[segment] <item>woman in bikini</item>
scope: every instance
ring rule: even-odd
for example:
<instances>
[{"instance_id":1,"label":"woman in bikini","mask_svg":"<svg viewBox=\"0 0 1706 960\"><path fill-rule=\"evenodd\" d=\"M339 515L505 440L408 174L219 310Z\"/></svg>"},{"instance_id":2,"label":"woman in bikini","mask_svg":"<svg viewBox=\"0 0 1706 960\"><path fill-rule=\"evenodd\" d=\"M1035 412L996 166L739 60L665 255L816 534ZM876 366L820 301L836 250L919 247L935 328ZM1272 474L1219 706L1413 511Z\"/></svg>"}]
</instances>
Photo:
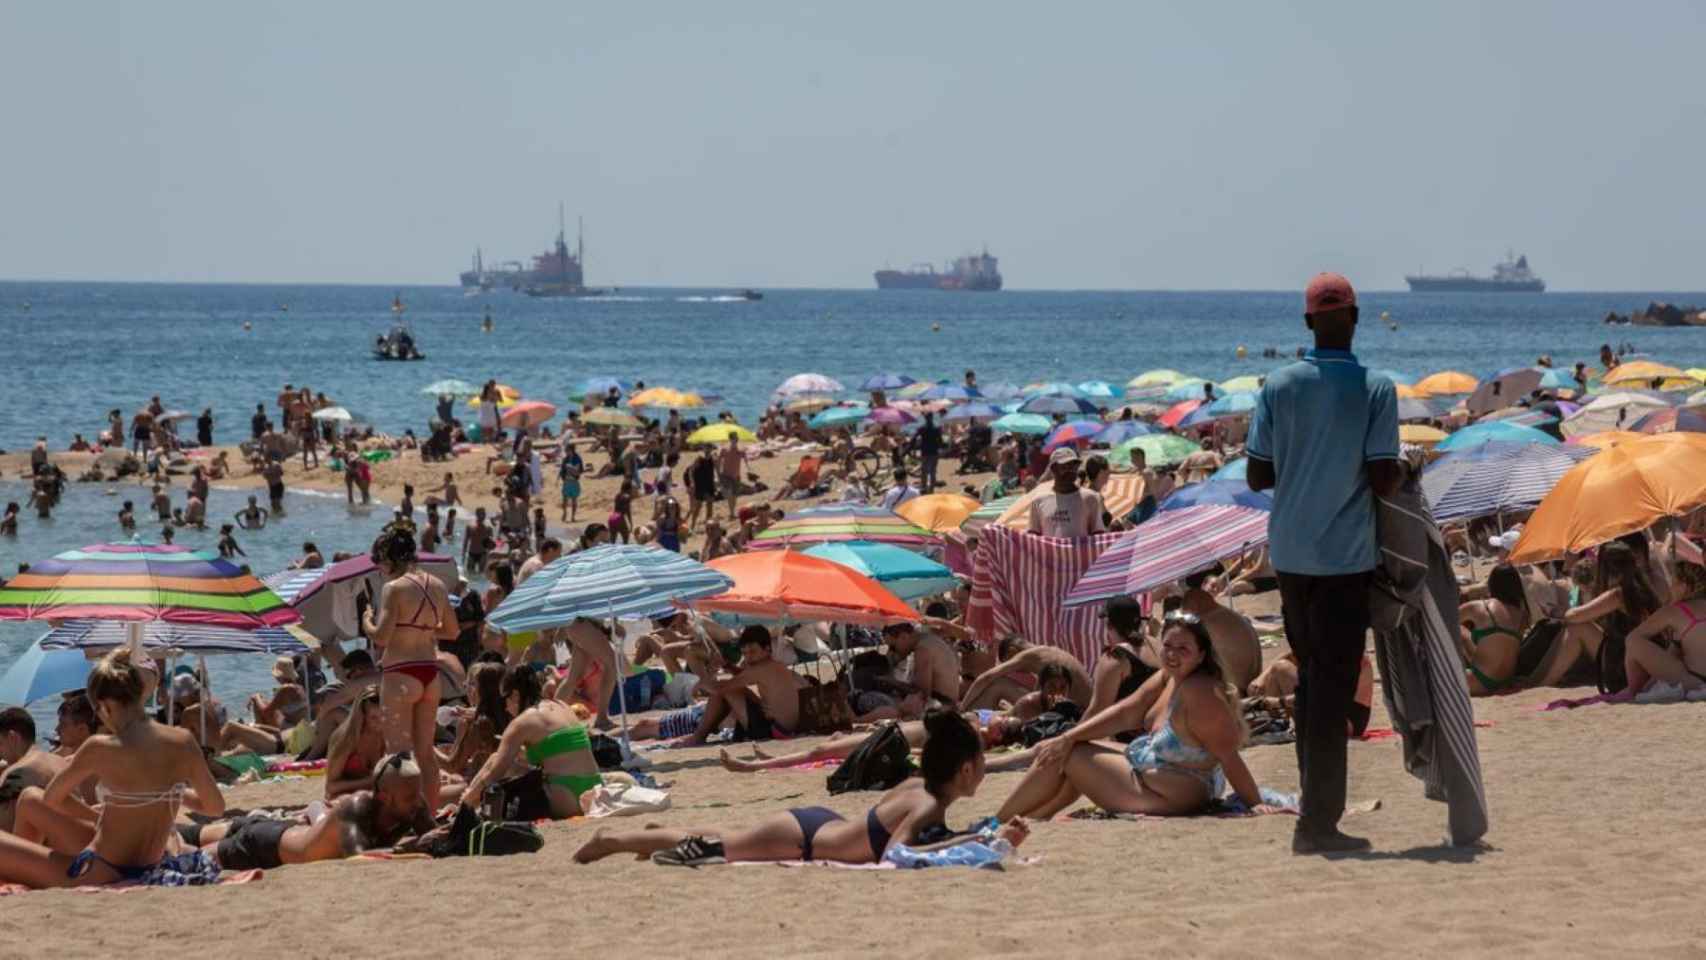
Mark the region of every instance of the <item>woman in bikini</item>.
<instances>
[{"instance_id":1,"label":"woman in bikini","mask_svg":"<svg viewBox=\"0 0 1706 960\"><path fill-rule=\"evenodd\" d=\"M371 559L388 577L379 603L377 620L372 609L362 615L367 636L383 651L380 664L383 676L380 685L381 720L388 752L412 750L422 769L422 783L429 811L437 809L439 782L434 737L440 692L438 661L438 643L455 641L459 630L445 586L436 578L416 570L417 542L413 524L403 519L389 524L373 544Z\"/></svg>"},{"instance_id":2,"label":"woman in bikini","mask_svg":"<svg viewBox=\"0 0 1706 960\"><path fill-rule=\"evenodd\" d=\"M1490 572L1487 583L1488 599L1461 604L1459 611L1459 649L1464 661L1471 696L1490 696L1515 688L1519 646L1532 620L1521 578L1510 564L1500 564Z\"/></svg>"},{"instance_id":3,"label":"woman in bikini","mask_svg":"<svg viewBox=\"0 0 1706 960\"><path fill-rule=\"evenodd\" d=\"M355 703L332 735L327 753L325 780L325 800L372 788L374 767L386 752L386 739L381 718L381 702L379 693L369 690Z\"/></svg>"},{"instance_id":4,"label":"woman in bikini","mask_svg":"<svg viewBox=\"0 0 1706 960\"><path fill-rule=\"evenodd\" d=\"M1004 819L1015 816L1052 817L1083 797L1110 811L1155 815L1187 815L1201 811L1230 785L1251 809L1265 812L1256 782L1238 754L1245 735L1239 701L1215 655L1209 632L1193 614L1169 614L1162 637L1162 669L1128 697L1080 723L1070 731L1039 745L1035 764L997 814ZM1127 746L1103 738L1133 728L1144 732Z\"/></svg>"},{"instance_id":5,"label":"woman in bikini","mask_svg":"<svg viewBox=\"0 0 1706 960\"><path fill-rule=\"evenodd\" d=\"M187 733L150 721L142 706L145 689L155 682L148 669L133 663L129 647L110 652L89 673L86 692L105 731L89 737L45 789L27 787L18 800L15 834L0 833L0 882L20 883L36 888L94 885L145 878L163 863L173 822L181 807L216 819L224 814L224 800L195 741ZM77 798L78 787L97 777L102 804L98 813Z\"/></svg>"},{"instance_id":6,"label":"woman in bikini","mask_svg":"<svg viewBox=\"0 0 1706 960\"><path fill-rule=\"evenodd\" d=\"M1093 669L1091 698L1084 710L1084 716L1091 716L1131 695L1151 676L1157 672L1156 654L1148 647L1141 605L1133 598L1121 596L1109 599L1104 606L1104 618L1110 639Z\"/></svg>"},{"instance_id":7,"label":"woman in bikini","mask_svg":"<svg viewBox=\"0 0 1706 960\"><path fill-rule=\"evenodd\" d=\"M1603 668L1608 655L1620 667L1625 658L1615 656L1625 645L1627 635L1648 618L1659 611L1661 604L1647 571L1647 566L1628 545L1615 541L1601 546L1598 551L1596 576L1592 599L1568 609L1560 619L1567 625L1566 639L1580 635L1579 628L1596 626L1600 636L1592 651L1593 661ZM1602 668L1590 672L1603 683L1607 679ZM1581 637L1582 652L1587 653L1588 638Z\"/></svg>"},{"instance_id":8,"label":"woman in bikini","mask_svg":"<svg viewBox=\"0 0 1706 960\"><path fill-rule=\"evenodd\" d=\"M967 838L954 838L944 825L947 811L954 802L974 796L984 777L983 746L974 727L957 713L936 708L927 715L921 775L889 790L860 818L850 820L824 807L799 808L773 815L742 831L654 828L621 833L601 829L574 854L577 862L590 863L614 854L626 853L667 865L694 866L735 861L822 860L856 864L880 862L891 844L898 842L920 850L939 849L967 842ZM1028 824L1016 818L1003 827L1002 836L1017 847L1028 835Z\"/></svg>"},{"instance_id":9,"label":"woman in bikini","mask_svg":"<svg viewBox=\"0 0 1706 960\"><path fill-rule=\"evenodd\" d=\"M1676 570L1678 585L1688 598L1667 606L1642 621L1626 638L1625 667L1628 679L1626 687L1609 698L1618 701L1631 700L1652 681L1662 681L1680 687L1690 701L1706 699L1706 568L1694 563L1678 562ZM1674 639L1671 644L1663 643L1667 635Z\"/></svg>"},{"instance_id":10,"label":"woman in bikini","mask_svg":"<svg viewBox=\"0 0 1706 960\"><path fill-rule=\"evenodd\" d=\"M553 819L562 819L582 815L581 795L604 783L591 750L590 734L580 714L560 701L543 699L537 673L526 664L518 664L505 671L501 688L505 705L515 718L503 728L502 739L461 794L462 805L477 809L488 787L513 772L519 755L542 772Z\"/></svg>"},{"instance_id":11,"label":"woman in bikini","mask_svg":"<svg viewBox=\"0 0 1706 960\"><path fill-rule=\"evenodd\" d=\"M601 622L579 617L562 633L572 651L568 675L556 689L555 698L566 703L576 698L589 677L596 679L597 688L593 693L594 701L592 705L596 713L595 727L602 730L610 729L613 725L608 713L610 700L615 693L617 674L616 656L609 627Z\"/></svg>"},{"instance_id":12,"label":"woman in bikini","mask_svg":"<svg viewBox=\"0 0 1706 960\"><path fill-rule=\"evenodd\" d=\"M439 750L440 767L448 775L469 778L478 772L496 748L503 731L511 720L502 690L505 668L500 664L483 662L474 664L468 671L467 697L468 706L459 711L461 720L456 741L449 750Z\"/></svg>"}]
</instances>

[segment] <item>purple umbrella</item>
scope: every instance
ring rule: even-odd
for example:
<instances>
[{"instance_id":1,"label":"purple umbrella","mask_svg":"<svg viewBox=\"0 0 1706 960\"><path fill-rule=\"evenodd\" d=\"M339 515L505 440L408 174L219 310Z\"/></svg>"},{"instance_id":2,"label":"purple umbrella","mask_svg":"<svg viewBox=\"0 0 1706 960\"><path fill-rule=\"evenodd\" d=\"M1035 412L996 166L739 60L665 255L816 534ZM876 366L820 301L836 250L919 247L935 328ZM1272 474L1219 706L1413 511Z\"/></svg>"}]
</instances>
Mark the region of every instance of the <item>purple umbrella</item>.
<instances>
[{"instance_id":1,"label":"purple umbrella","mask_svg":"<svg viewBox=\"0 0 1706 960\"><path fill-rule=\"evenodd\" d=\"M873 408L866 419L874 423L889 425L904 425L914 422L917 418L904 410L891 406Z\"/></svg>"}]
</instances>

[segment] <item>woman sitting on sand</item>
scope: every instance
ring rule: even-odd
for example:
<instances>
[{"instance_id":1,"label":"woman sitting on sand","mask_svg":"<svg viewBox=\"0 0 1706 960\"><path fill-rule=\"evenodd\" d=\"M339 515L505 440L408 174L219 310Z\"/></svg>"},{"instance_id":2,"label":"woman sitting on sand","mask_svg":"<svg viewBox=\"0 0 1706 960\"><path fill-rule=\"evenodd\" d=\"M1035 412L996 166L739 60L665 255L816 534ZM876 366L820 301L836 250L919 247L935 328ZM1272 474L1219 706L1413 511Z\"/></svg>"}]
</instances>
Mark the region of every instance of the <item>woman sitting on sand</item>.
<instances>
[{"instance_id":1,"label":"woman sitting on sand","mask_svg":"<svg viewBox=\"0 0 1706 960\"><path fill-rule=\"evenodd\" d=\"M370 690L359 698L332 735L327 753L325 777L325 799L329 800L361 790L371 789L373 772L378 762L386 754L384 733L380 719L380 698L377 690Z\"/></svg>"},{"instance_id":2,"label":"woman sitting on sand","mask_svg":"<svg viewBox=\"0 0 1706 960\"><path fill-rule=\"evenodd\" d=\"M1634 628L1659 611L1661 605L1644 563L1628 545L1615 541L1598 548L1597 572L1592 598L1569 609L1560 619L1570 628L1588 625L1597 625L1601 638L1592 651L1596 662L1603 659L1604 644L1610 643L1614 652L1625 646L1625 639ZM1586 651L1587 638L1576 629L1568 629L1565 638L1576 637ZM1603 683L1607 678L1596 669L1593 674ZM1615 665L1620 667L1624 661L1618 658Z\"/></svg>"},{"instance_id":3,"label":"woman sitting on sand","mask_svg":"<svg viewBox=\"0 0 1706 960\"><path fill-rule=\"evenodd\" d=\"M1684 561L1676 566L1677 584L1688 598L1667 606L1645 619L1627 635L1624 666L1627 676L1627 685L1609 699L1620 701L1631 700L1651 682L1663 682L1679 687L1689 700L1706 699L1706 628L1706 577L1706 567ZM1669 644L1662 642L1667 635L1675 639Z\"/></svg>"},{"instance_id":4,"label":"woman sitting on sand","mask_svg":"<svg viewBox=\"0 0 1706 960\"><path fill-rule=\"evenodd\" d=\"M45 789L27 788L18 799L16 834L0 834L0 882L21 883L34 888L93 885L146 878L163 863L173 822L181 807L213 818L224 814L224 800L197 745L187 733L150 721L142 706L148 671L132 663L132 652L127 648L108 653L89 673L86 692L105 731L89 737ZM98 813L76 797L77 789L90 779L98 777L103 800ZM181 861L172 865L193 870L199 865Z\"/></svg>"},{"instance_id":5,"label":"woman sitting on sand","mask_svg":"<svg viewBox=\"0 0 1706 960\"><path fill-rule=\"evenodd\" d=\"M448 773L467 778L476 774L497 747L500 738L511 718L506 707L502 687L505 671L503 664L480 662L469 668L467 692L468 707L461 710L461 722L456 741L449 751L440 751L441 768Z\"/></svg>"},{"instance_id":6,"label":"woman sitting on sand","mask_svg":"<svg viewBox=\"0 0 1706 960\"><path fill-rule=\"evenodd\" d=\"M556 700L542 700L537 672L525 664L509 667L503 677L501 691L506 708L514 717L504 729L498 746L463 791L461 804L477 809L487 789L500 779L518 771L518 758L524 756L528 766L538 767L543 775L545 793L553 819L565 819L582 814L581 795L604 783L591 750L590 732L577 710Z\"/></svg>"},{"instance_id":7,"label":"woman sitting on sand","mask_svg":"<svg viewBox=\"0 0 1706 960\"><path fill-rule=\"evenodd\" d=\"M1228 782L1250 809L1261 809L1260 790L1238 753L1245 736L1240 705L1214 652L1209 632L1193 614L1171 614L1165 622L1162 638L1162 669L1131 695L1079 724L1067 733L1039 744L1034 765L1003 806L998 816L1052 817L1083 796L1109 811L1156 815L1184 815L1199 812L1222 794ZM1100 738L1134 728L1146 731L1126 747Z\"/></svg>"},{"instance_id":8,"label":"woman sitting on sand","mask_svg":"<svg viewBox=\"0 0 1706 960\"><path fill-rule=\"evenodd\" d=\"M744 830L728 831L654 828L620 833L600 829L574 856L578 862L589 863L617 853L629 853L668 865L695 866L733 861L822 860L856 864L879 862L894 841L921 849L939 849L967 842L956 838L932 844L930 838L944 832L947 810L958 800L974 796L984 776L983 748L977 732L960 714L938 709L927 715L921 778L913 778L886 792L860 819L848 820L824 807L799 808L773 815ZM1017 847L1029 832L1024 821L1014 819L1003 829L1002 836Z\"/></svg>"},{"instance_id":9,"label":"woman sitting on sand","mask_svg":"<svg viewBox=\"0 0 1706 960\"><path fill-rule=\"evenodd\" d=\"M251 696L249 703L250 709L258 724L277 729L288 729L296 725L307 713L307 701L305 691L299 680L294 662L287 656L281 656L276 659L272 668L272 675L277 685L270 700L257 693Z\"/></svg>"},{"instance_id":10,"label":"woman sitting on sand","mask_svg":"<svg viewBox=\"0 0 1706 960\"><path fill-rule=\"evenodd\" d=\"M1459 611L1459 649L1464 661L1470 693L1474 696L1488 696L1516 688L1518 652L1523 637L1532 621L1522 581L1514 568L1507 564L1500 564L1492 569L1487 579L1488 599L1461 604Z\"/></svg>"}]
</instances>

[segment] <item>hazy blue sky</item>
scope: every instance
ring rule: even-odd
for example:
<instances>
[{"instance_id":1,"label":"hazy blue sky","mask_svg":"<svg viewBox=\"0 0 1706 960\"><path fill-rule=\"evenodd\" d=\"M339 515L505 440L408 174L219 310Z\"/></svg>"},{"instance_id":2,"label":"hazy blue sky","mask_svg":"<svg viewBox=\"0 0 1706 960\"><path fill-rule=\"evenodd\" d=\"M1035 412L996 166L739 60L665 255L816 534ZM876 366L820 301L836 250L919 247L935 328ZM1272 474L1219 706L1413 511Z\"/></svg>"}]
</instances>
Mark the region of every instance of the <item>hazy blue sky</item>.
<instances>
[{"instance_id":1,"label":"hazy blue sky","mask_svg":"<svg viewBox=\"0 0 1706 960\"><path fill-rule=\"evenodd\" d=\"M453 282L478 242L492 259L530 255L552 239L558 198L586 219L592 284L870 286L873 268L946 258L987 243L1015 288L1294 288L1318 268L1340 268L1364 287L1400 287L1406 270L1484 269L1513 245L1558 289L1697 290L1705 286L1706 6L1698 2L1240 3L638 3L490 2L90 3L2 1L0 21L0 277L212 281Z\"/></svg>"}]
</instances>

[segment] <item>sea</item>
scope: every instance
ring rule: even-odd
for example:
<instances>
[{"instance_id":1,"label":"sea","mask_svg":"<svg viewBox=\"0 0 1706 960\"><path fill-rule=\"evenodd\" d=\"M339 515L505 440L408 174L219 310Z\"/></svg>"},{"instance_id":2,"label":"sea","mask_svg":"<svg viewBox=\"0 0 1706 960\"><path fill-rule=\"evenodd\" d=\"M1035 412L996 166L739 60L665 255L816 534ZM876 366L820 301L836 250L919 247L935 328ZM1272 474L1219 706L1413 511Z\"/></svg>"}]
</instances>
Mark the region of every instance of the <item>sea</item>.
<instances>
[{"instance_id":1,"label":"sea","mask_svg":"<svg viewBox=\"0 0 1706 960\"><path fill-rule=\"evenodd\" d=\"M1017 291L962 294L936 291L765 290L757 302L726 289L618 289L595 299L536 299L508 291L469 294L460 288L326 285L216 285L0 282L0 326L9 348L0 382L0 450L26 450L39 434L61 451L77 431L92 438L115 407L128 415L157 394L167 408L214 412L216 443L246 440L250 415L261 402L276 419L275 397L285 383L322 392L385 432L423 431L435 404L421 389L439 378L503 382L566 410L574 386L594 376L694 390L719 397L715 407L751 424L782 380L801 372L824 373L852 389L874 373L958 381L970 369L982 383L1103 380L1118 386L1146 369L1171 368L1215 380L1267 371L1309 341L1298 291ZM1480 375L1550 356L1559 366L1596 358L1601 344L1622 346L1683 368L1706 366L1706 329L1604 326L1607 312L1629 313L1654 300L1706 306L1706 293L1646 291L1525 294L1427 294L1364 290L1356 352L1366 365L1418 377L1447 368ZM327 552L365 548L387 511L351 514L341 499L292 492L285 517L239 540L258 574L282 569L312 539ZM57 516L44 523L25 510L17 539L0 539L0 578L58 551L119 538L116 514L125 496L142 499L135 487L73 484ZM210 664L216 696L235 705L270 682L266 657L225 657ZM425 360L403 363L374 361L373 341L393 325L396 300ZM4 671L46 626L0 623L0 671ZM237 511L246 495L216 490L207 511L214 522ZM27 498L25 484L0 478L0 502ZM179 543L211 548L215 533L183 531ZM35 705L51 723L52 703Z\"/></svg>"}]
</instances>

